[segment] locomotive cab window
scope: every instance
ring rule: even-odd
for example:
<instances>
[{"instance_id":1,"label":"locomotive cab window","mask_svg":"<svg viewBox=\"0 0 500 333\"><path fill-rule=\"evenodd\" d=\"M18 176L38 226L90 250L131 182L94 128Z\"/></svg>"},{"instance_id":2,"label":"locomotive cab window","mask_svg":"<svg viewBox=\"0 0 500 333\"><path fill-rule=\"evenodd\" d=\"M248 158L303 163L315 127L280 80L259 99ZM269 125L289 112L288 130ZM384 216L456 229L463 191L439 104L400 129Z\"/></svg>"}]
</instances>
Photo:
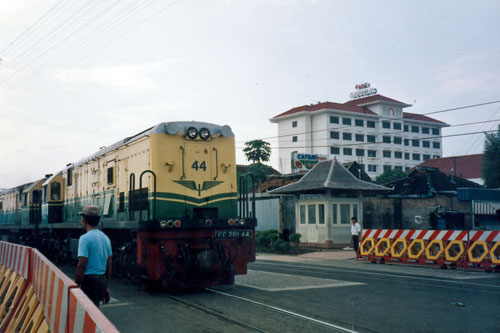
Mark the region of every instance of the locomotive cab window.
<instances>
[{"instance_id":1,"label":"locomotive cab window","mask_svg":"<svg viewBox=\"0 0 500 333\"><path fill-rule=\"evenodd\" d=\"M3 210L3 201L0 201L0 211Z\"/></svg>"},{"instance_id":2,"label":"locomotive cab window","mask_svg":"<svg viewBox=\"0 0 500 333\"><path fill-rule=\"evenodd\" d=\"M111 167L107 169L107 184L110 185L114 185L114 167Z\"/></svg>"},{"instance_id":3,"label":"locomotive cab window","mask_svg":"<svg viewBox=\"0 0 500 333\"><path fill-rule=\"evenodd\" d=\"M73 168L69 168L67 171L67 185L68 187L72 186L73 178Z\"/></svg>"},{"instance_id":4,"label":"locomotive cab window","mask_svg":"<svg viewBox=\"0 0 500 333\"><path fill-rule=\"evenodd\" d=\"M50 186L50 200L57 200L55 201L61 200L61 184L58 182L52 182Z\"/></svg>"}]
</instances>

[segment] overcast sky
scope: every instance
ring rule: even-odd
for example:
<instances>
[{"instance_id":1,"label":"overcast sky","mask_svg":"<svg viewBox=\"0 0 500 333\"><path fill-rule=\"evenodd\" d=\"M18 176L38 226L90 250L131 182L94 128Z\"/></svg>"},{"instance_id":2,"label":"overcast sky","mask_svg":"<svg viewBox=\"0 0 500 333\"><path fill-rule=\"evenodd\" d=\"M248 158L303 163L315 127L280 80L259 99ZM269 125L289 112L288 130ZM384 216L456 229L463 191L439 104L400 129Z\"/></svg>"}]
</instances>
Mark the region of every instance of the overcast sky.
<instances>
[{"instance_id":1,"label":"overcast sky","mask_svg":"<svg viewBox=\"0 0 500 333\"><path fill-rule=\"evenodd\" d=\"M11 187L38 179L117 141L163 121L194 120L230 125L236 135L238 163L247 163L241 150L245 141L277 136L277 125L269 122L270 118L293 107L320 101L346 102L356 83L369 82L383 95L413 105L406 112L424 113L461 106L500 100L500 1L281 1L217 1L91 0L69 1L47 0L2 0L0 6L0 188ZM438 114L432 116L453 125L471 122L500 119L500 103L486 106ZM482 153L484 138L482 134L443 139L443 156ZM498 122L446 128L443 135L491 130L497 128ZM277 168L277 154L273 154L271 164ZM277 139L269 139L274 148Z\"/></svg>"}]
</instances>

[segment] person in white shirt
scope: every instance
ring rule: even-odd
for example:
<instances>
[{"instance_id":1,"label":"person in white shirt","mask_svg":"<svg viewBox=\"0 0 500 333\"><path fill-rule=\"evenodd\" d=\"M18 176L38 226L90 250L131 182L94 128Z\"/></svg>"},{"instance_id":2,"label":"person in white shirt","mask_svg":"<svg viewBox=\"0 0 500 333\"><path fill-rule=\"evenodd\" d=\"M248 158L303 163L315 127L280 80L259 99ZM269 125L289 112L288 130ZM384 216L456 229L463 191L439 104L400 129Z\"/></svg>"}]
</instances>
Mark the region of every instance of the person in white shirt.
<instances>
[{"instance_id":1,"label":"person in white shirt","mask_svg":"<svg viewBox=\"0 0 500 333\"><path fill-rule=\"evenodd\" d=\"M353 246L356 253L358 252L359 244L359 240L361 236L361 227L358 222L357 224L357 219L356 217L352 217L351 220L352 223L351 228L351 241Z\"/></svg>"}]
</instances>

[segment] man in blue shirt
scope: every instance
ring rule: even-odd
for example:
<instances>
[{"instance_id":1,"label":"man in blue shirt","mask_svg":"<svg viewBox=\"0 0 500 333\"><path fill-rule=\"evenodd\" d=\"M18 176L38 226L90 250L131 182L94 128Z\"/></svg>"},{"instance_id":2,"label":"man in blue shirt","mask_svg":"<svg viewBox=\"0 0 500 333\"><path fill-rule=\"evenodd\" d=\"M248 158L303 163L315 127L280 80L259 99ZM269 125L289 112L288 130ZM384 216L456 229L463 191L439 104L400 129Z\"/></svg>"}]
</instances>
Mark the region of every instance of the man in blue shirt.
<instances>
[{"instance_id":1,"label":"man in blue shirt","mask_svg":"<svg viewBox=\"0 0 500 333\"><path fill-rule=\"evenodd\" d=\"M78 248L78 263L75 274L75 281L96 306L99 306L99 302L103 300L107 303L109 296L108 285L111 277L112 259L112 254L111 243L108 237L97 228L100 218L100 210L99 206L87 205L80 214L82 226L87 232L80 237Z\"/></svg>"}]
</instances>

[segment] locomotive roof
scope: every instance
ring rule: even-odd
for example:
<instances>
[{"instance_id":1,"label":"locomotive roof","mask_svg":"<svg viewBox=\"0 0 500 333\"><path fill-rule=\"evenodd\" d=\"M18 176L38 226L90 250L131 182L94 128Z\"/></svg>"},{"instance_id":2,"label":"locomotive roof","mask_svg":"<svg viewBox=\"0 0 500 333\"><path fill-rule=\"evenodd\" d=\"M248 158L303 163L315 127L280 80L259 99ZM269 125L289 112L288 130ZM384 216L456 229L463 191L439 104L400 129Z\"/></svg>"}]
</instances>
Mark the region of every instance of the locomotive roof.
<instances>
[{"instance_id":1,"label":"locomotive roof","mask_svg":"<svg viewBox=\"0 0 500 333\"><path fill-rule=\"evenodd\" d=\"M216 135L218 134L225 137L234 137L234 134L231 129L227 124L222 126L210 123L191 121L179 121L177 122L163 122L134 135L119 141L75 163L70 167L80 166L89 162L123 146L131 143L149 135L155 133L175 135L184 135L189 127L194 127L198 129L202 128L206 128L210 131L211 135ZM69 168L68 166L65 170Z\"/></svg>"}]
</instances>

